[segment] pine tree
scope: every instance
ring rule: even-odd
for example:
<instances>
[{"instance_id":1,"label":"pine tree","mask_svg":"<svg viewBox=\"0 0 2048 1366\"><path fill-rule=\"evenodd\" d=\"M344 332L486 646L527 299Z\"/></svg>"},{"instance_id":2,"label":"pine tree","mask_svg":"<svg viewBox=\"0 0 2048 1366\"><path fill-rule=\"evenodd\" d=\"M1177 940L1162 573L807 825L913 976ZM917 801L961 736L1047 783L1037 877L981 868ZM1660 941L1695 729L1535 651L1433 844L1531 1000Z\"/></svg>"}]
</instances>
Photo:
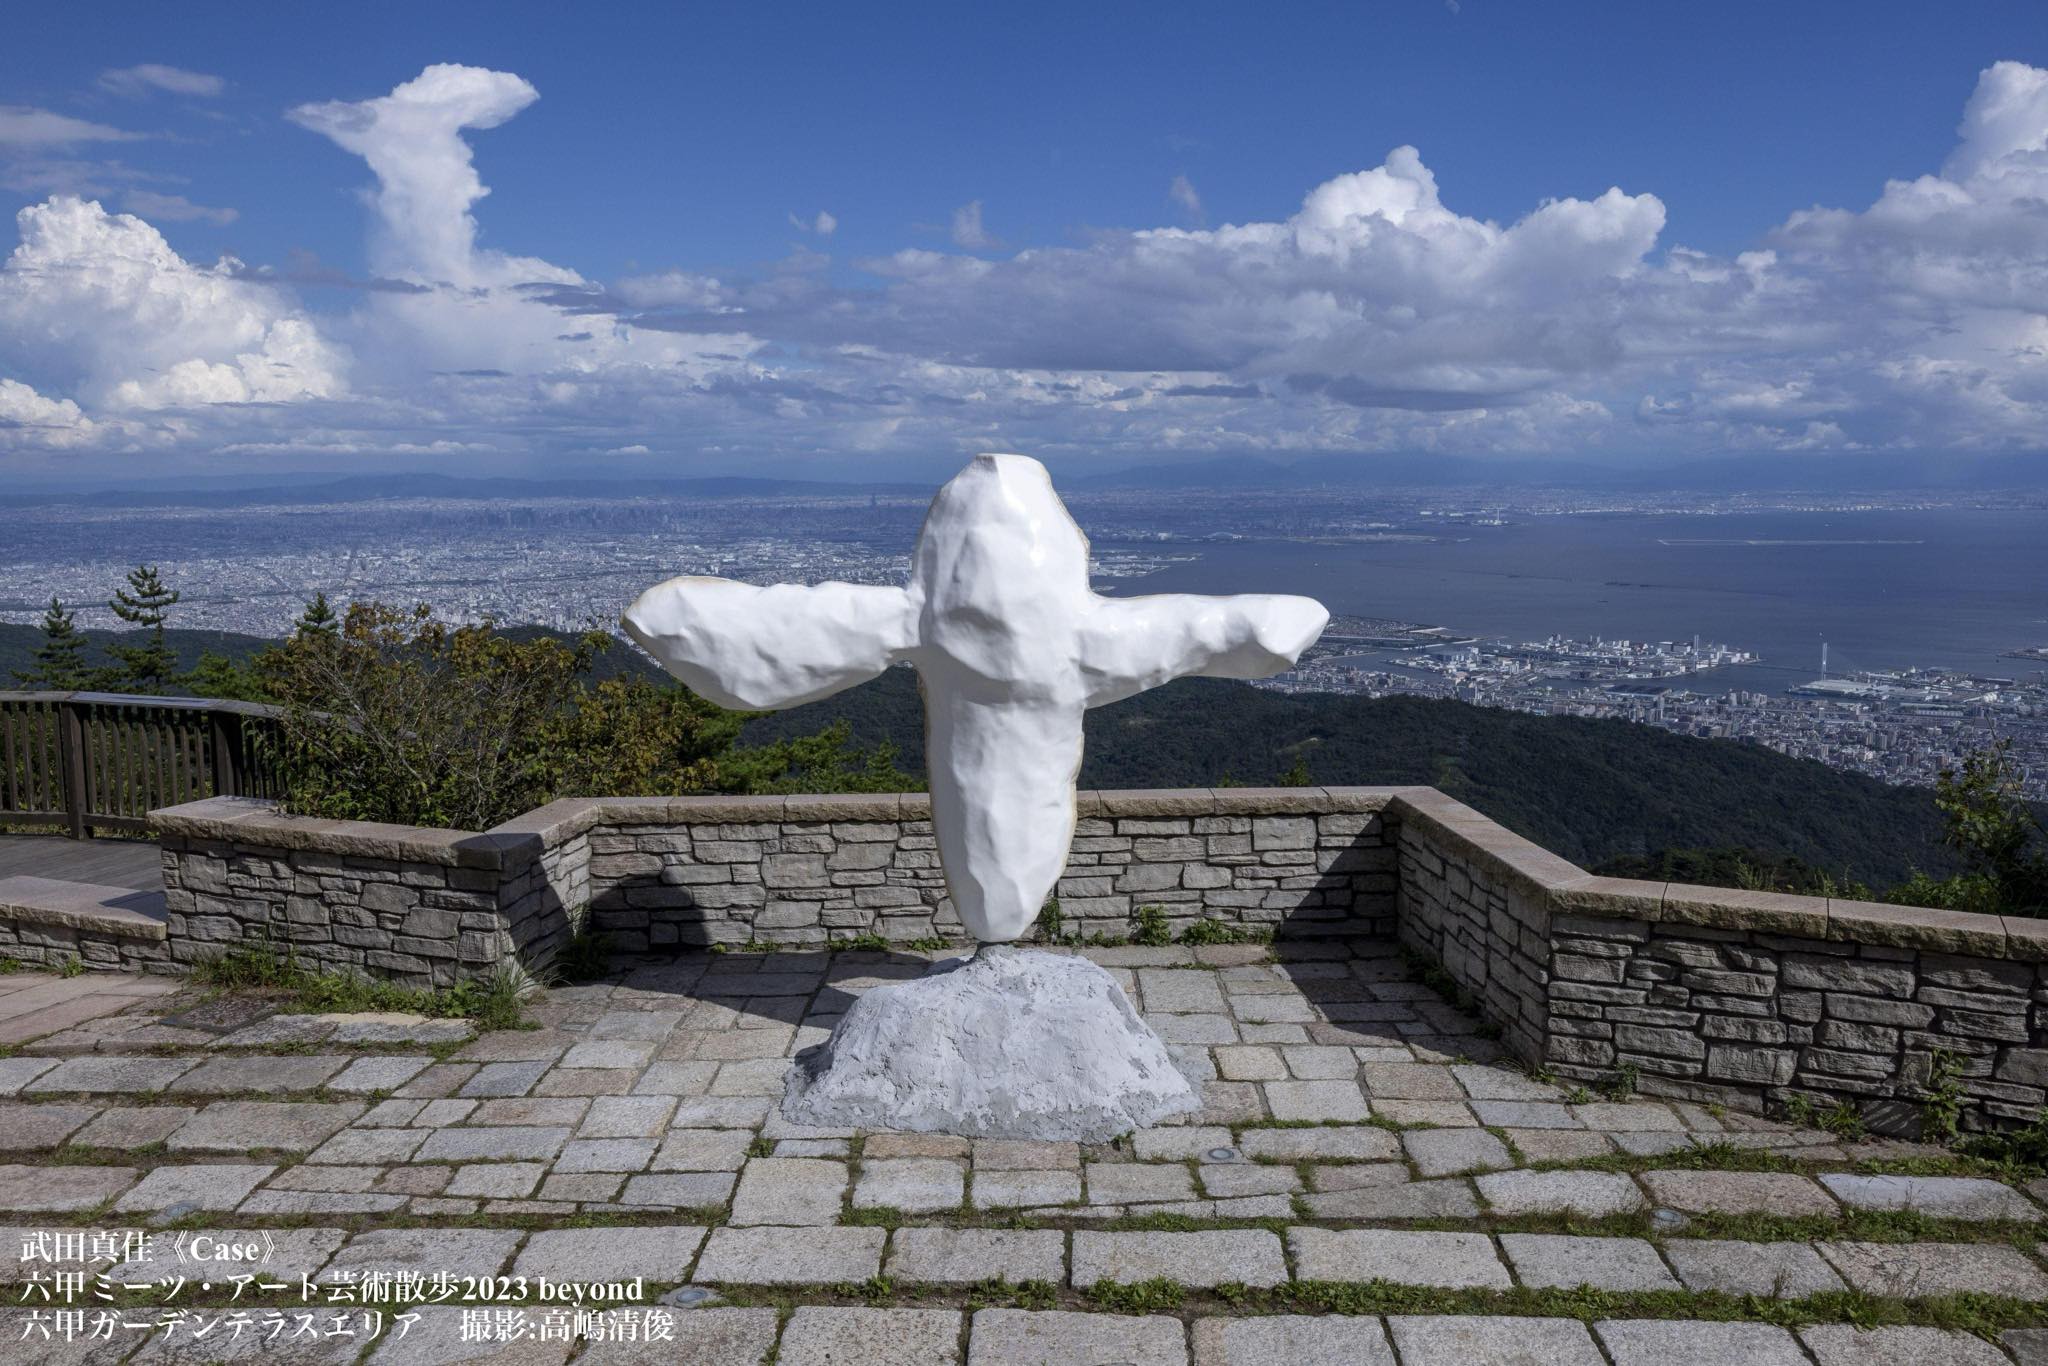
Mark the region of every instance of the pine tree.
<instances>
[{"instance_id":1,"label":"pine tree","mask_svg":"<svg viewBox=\"0 0 2048 1366\"><path fill-rule=\"evenodd\" d=\"M326 598L323 591L317 591L315 598L307 603L304 611L295 623L295 631L300 634L317 634L333 637L338 631L338 617Z\"/></svg>"},{"instance_id":2,"label":"pine tree","mask_svg":"<svg viewBox=\"0 0 2048 1366\"><path fill-rule=\"evenodd\" d=\"M34 667L28 672L15 671L14 678L26 687L56 691L82 689L90 679L84 661L85 639L75 628L73 616L64 610L60 600L54 595L42 621L43 639L33 652Z\"/></svg>"},{"instance_id":3,"label":"pine tree","mask_svg":"<svg viewBox=\"0 0 2048 1366\"><path fill-rule=\"evenodd\" d=\"M118 667L107 672L106 686L129 693L160 694L167 688L176 672L177 658L164 639L164 622L169 608L181 599L179 593L164 586L155 566L138 566L127 575L127 588L119 589L109 605L118 618L149 633L141 645L109 644L106 652L116 660Z\"/></svg>"}]
</instances>

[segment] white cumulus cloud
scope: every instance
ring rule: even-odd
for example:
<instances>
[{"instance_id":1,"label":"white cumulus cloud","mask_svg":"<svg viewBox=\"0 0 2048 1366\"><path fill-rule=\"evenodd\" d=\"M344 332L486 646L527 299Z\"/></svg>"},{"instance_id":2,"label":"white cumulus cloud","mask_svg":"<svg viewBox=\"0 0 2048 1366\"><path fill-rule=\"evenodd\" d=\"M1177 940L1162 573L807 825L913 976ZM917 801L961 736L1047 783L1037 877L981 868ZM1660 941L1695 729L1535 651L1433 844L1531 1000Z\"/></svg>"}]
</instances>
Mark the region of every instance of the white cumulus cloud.
<instances>
[{"instance_id":1,"label":"white cumulus cloud","mask_svg":"<svg viewBox=\"0 0 2048 1366\"><path fill-rule=\"evenodd\" d=\"M108 213L97 203L60 195L17 214L21 242L0 268L0 371L32 378L37 389L75 396L94 408L145 409L216 403L280 402L333 396L344 389L345 358L278 291L239 278L232 261L203 269L182 259L153 227L132 215Z\"/></svg>"}]
</instances>

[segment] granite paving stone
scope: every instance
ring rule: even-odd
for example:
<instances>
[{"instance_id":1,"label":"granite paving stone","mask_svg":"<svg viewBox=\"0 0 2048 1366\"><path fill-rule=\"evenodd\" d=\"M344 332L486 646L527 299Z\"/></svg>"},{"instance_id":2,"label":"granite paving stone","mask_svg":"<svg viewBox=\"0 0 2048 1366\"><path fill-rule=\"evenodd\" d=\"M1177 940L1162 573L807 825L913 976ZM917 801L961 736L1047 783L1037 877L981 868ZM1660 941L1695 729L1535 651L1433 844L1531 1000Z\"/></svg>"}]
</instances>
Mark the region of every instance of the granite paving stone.
<instances>
[{"instance_id":1,"label":"granite paving stone","mask_svg":"<svg viewBox=\"0 0 2048 1366\"><path fill-rule=\"evenodd\" d=\"M1463 1100L1466 1094L1449 1068L1415 1063L1376 1063L1362 1065L1360 1070L1366 1093L1375 1099L1406 1100Z\"/></svg>"},{"instance_id":2,"label":"granite paving stone","mask_svg":"<svg viewBox=\"0 0 2048 1366\"><path fill-rule=\"evenodd\" d=\"M1687 1128L1672 1109L1660 1104L1639 1100L1626 1103L1603 1102L1570 1106L1572 1116L1587 1128L1610 1132L1680 1131Z\"/></svg>"},{"instance_id":3,"label":"granite paving stone","mask_svg":"<svg viewBox=\"0 0 2048 1366\"><path fill-rule=\"evenodd\" d=\"M1488 1173L1475 1178L1480 1193L1495 1213L1505 1215L1562 1213L1591 1218L1637 1211L1645 1206L1641 1191L1628 1176L1618 1173L1582 1171L1516 1171Z\"/></svg>"},{"instance_id":4,"label":"granite paving stone","mask_svg":"<svg viewBox=\"0 0 2048 1366\"><path fill-rule=\"evenodd\" d=\"M628 1178L619 1199L621 1204L680 1209L712 1209L729 1204L736 1178L733 1174L724 1172L681 1172L637 1175Z\"/></svg>"},{"instance_id":5,"label":"granite paving stone","mask_svg":"<svg viewBox=\"0 0 2048 1366\"><path fill-rule=\"evenodd\" d=\"M956 1160L925 1158L865 1160L851 1199L856 1208L894 1208L916 1213L959 1208L964 1200L966 1165Z\"/></svg>"},{"instance_id":6,"label":"granite paving stone","mask_svg":"<svg viewBox=\"0 0 2048 1366\"><path fill-rule=\"evenodd\" d=\"M237 1366L258 1361L276 1366L352 1366L361 1352L362 1342L349 1338L281 1334L271 1340L256 1315L238 1336L229 1327L217 1324L211 1316L201 1314L188 1321L172 1321L151 1336L129 1360L132 1366Z\"/></svg>"},{"instance_id":7,"label":"granite paving stone","mask_svg":"<svg viewBox=\"0 0 2048 1366\"><path fill-rule=\"evenodd\" d=\"M1803 1243L1673 1238L1666 1242L1663 1252L1688 1290L1794 1298L1845 1289L1841 1280L1813 1248Z\"/></svg>"},{"instance_id":8,"label":"granite paving stone","mask_svg":"<svg viewBox=\"0 0 2048 1366\"><path fill-rule=\"evenodd\" d=\"M173 1080L166 1089L172 1094L227 1094L250 1093L277 1094L316 1090L350 1061L344 1055L321 1055L283 1056L254 1055L213 1057Z\"/></svg>"},{"instance_id":9,"label":"granite paving stone","mask_svg":"<svg viewBox=\"0 0 2048 1366\"><path fill-rule=\"evenodd\" d=\"M878 1160L913 1157L968 1158L972 1147L967 1139L949 1135L916 1133L877 1133L869 1136L864 1143L864 1157ZM1139 1139L1150 1133L1176 1133L1180 1130L1148 1130L1139 1132Z\"/></svg>"},{"instance_id":10,"label":"granite paving stone","mask_svg":"<svg viewBox=\"0 0 2048 1366\"><path fill-rule=\"evenodd\" d=\"M1463 1102L1374 1099L1373 1103L1374 1115L1400 1126L1426 1126L1442 1128L1478 1126L1479 1122L1469 1105Z\"/></svg>"},{"instance_id":11,"label":"granite paving stone","mask_svg":"<svg viewBox=\"0 0 2048 1366\"><path fill-rule=\"evenodd\" d=\"M1020 1140L978 1139L972 1143L972 1157L975 1170L1045 1170L1078 1169L1080 1165L1079 1145L1071 1142L1049 1142Z\"/></svg>"},{"instance_id":12,"label":"granite paving stone","mask_svg":"<svg viewBox=\"0 0 2048 1366\"><path fill-rule=\"evenodd\" d=\"M652 1138L617 1138L613 1139L575 1139L564 1145L555 1163L555 1171L563 1173L636 1172L647 1169L657 1146Z\"/></svg>"},{"instance_id":13,"label":"granite paving stone","mask_svg":"<svg viewBox=\"0 0 2048 1366\"><path fill-rule=\"evenodd\" d=\"M595 1102L585 1098L559 1097L513 1097L484 1099L479 1101L439 1101L430 1103L430 1112L422 1122L446 1124L461 1122L476 1125L578 1126ZM451 1112L452 1118L437 1118L441 1108L456 1106L472 1107L460 1113Z\"/></svg>"},{"instance_id":14,"label":"granite paving stone","mask_svg":"<svg viewBox=\"0 0 2048 1366\"><path fill-rule=\"evenodd\" d=\"M1999 1335L1999 1341L2009 1351L2020 1366L2048 1366L2048 1329L2010 1329Z\"/></svg>"},{"instance_id":15,"label":"granite paving stone","mask_svg":"<svg viewBox=\"0 0 2048 1366\"><path fill-rule=\"evenodd\" d=\"M163 1091L181 1075L198 1065L199 1059L117 1056L72 1056L37 1078L24 1090L50 1093L137 1094Z\"/></svg>"},{"instance_id":16,"label":"granite paving stone","mask_svg":"<svg viewBox=\"0 0 2048 1366\"><path fill-rule=\"evenodd\" d=\"M1276 1315L1244 1318L1211 1317L1197 1320L1193 1326L1194 1366L1394 1366L1395 1359L1380 1319L1368 1316L1316 1316Z\"/></svg>"},{"instance_id":17,"label":"granite paving stone","mask_svg":"<svg viewBox=\"0 0 2048 1366\"><path fill-rule=\"evenodd\" d=\"M2004 1183L1981 1178L1870 1175L1827 1172L1818 1179L1833 1195L1852 1208L1879 1210L1908 1210L1939 1218L1982 1221L2037 1221L2043 1217L2040 1209Z\"/></svg>"},{"instance_id":18,"label":"granite paving stone","mask_svg":"<svg viewBox=\"0 0 2048 1366\"><path fill-rule=\"evenodd\" d=\"M572 1204L582 1202L607 1203L613 1201L627 1177L621 1172L590 1172L568 1173L557 1171L545 1178L540 1189L532 1198L542 1202L562 1202Z\"/></svg>"},{"instance_id":19,"label":"granite paving stone","mask_svg":"<svg viewBox=\"0 0 2048 1366\"><path fill-rule=\"evenodd\" d=\"M398 1194L301 1191L279 1189L274 1186L253 1193L239 1208L237 1212L250 1215L289 1216L388 1213L401 1209L407 1198Z\"/></svg>"},{"instance_id":20,"label":"granite paving stone","mask_svg":"<svg viewBox=\"0 0 2048 1366\"><path fill-rule=\"evenodd\" d=\"M133 1167L69 1165L46 1167L0 1164L0 1208L21 1211L54 1212L91 1210L118 1195L134 1183L139 1173Z\"/></svg>"},{"instance_id":21,"label":"granite paving stone","mask_svg":"<svg viewBox=\"0 0 2048 1366\"><path fill-rule=\"evenodd\" d=\"M1300 1197L1317 1218L1374 1220L1393 1219L1478 1218L1480 1207L1469 1182L1462 1179L1442 1179L1316 1193Z\"/></svg>"},{"instance_id":22,"label":"granite paving stone","mask_svg":"<svg viewBox=\"0 0 2048 1366\"><path fill-rule=\"evenodd\" d=\"M1834 1216L1840 1212L1834 1201L1809 1178L1795 1173L1662 1170L1642 1173L1641 1179L1653 1203L1690 1213L1767 1213L1788 1216Z\"/></svg>"},{"instance_id":23,"label":"granite paving stone","mask_svg":"<svg viewBox=\"0 0 2048 1366\"><path fill-rule=\"evenodd\" d=\"M952 1310L800 1306L785 1324L776 1359L779 1366L952 1366L957 1360L963 1315Z\"/></svg>"},{"instance_id":24,"label":"granite paving stone","mask_svg":"<svg viewBox=\"0 0 2048 1366\"><path fill-rule=\"evenodd\" d=\"M722 1227L713 1230L693 1275L696 1281L739 1284L831 1284L863 1281L879 1273L886 1234L885 1229L868 1227Z\"/></svg>"},{"instance_id":25,"label":"granite paving stone","mask_svg":"<svg viewBox=\"0 0 2048 1366\"><path fill-rule=\"evenodd\" d=\"M1587 1237L1564 1235L1502 1234L1501 1245L1522 1285L1569 1289L1584 1285L1603 1290L1677 1290L1681 1287L1666 1268L1653 1245L1642 1239L1619 1237Z\"/></svg>"},{"instance_id":26,"label":"granite paving stone","mask_svg":"<svg viewBox=\"0 0 2048 1366\"><path fill-rule=\"evenodd\" d=\"M24 1089L38 1077L59 1065L59 1059L47 1057L10 1057L0 1059L0 1096L11 1096Z\"/></svg>"},{"instance_id":27,"label":"granite paving stone","mask_svg":"<svg viewBox=\"0 0 2048 1366\"><path fill-rule=\"evenodd\" d=\"M326 1083L327 1089L340 1093L359 1094L395 1090L420 1073L432 1061L428 1057L413 1055L384 1055L357 1057Z\"/></svg>"},{"instance_id":28,"label":"granite paving stone","mask_svg":"<svg viewBox=\"0 0 2048 1366\"><path fill-rule=\"evenodd\" d=\"M2009 1366L2007 1359L1995 1346L1972 1334L1922 1326L1890 1326L1864 1330L1847 1324L1815 1325L1797 1331L1818 1366L1947 1366Z\"/></svg>"},{"instance_id":29,"label":"granite paving stone","mask_svg":"<svg viewBox=\"0 0 2048 1366\"><path fill-rule=\"evenodd\" d=\"M650 1062L656 1047L652 1042L633 1040L606 1039L587 1041L573 1045L561 1057L559 1067L566 1069L640 1069Z\"/></svg>"},{"instance_id":30,"label":"granite paving stone","mask_svg":"<svg viewBox=\"0 0 2048 1366\"><path fill-rule=\"evenodd\" d=\"M1090 1163L1086 1169L1088 1201L1093 1204L1122 1204L1190 1199L1194 1197L1193 1179L1186 1167L1175 1164L1111 1163Z\"/></svg>"},{"instance_id":31,"label":"granite paving stone","mask_svg":"<svg viewBox=\"0 0 2048 1366\"><path fill-rule=\"evenodd\" d=\"M71 1136L71 1142L79 1146L113 1148L138 1148L162 1142L197 1111L196 1107L164 1105L110 1106Z\"/></svg>"},{"instance_id":32,"label":"granite paving stone","mask_svg":"<svg viewBox=\"0 0 2048 1366\"><path fill-rule=\"evenodd\" d=\"M1410 1130L1401 1135L1401 1144L1422 1177L1438 1177L1515 1166L1507 1146L1491 1133L1477 1129Z\"/></svg>"},{"instance_id":33,"label":"granite paving stone","mask_svg":"<svg viewBox=\"0 0 2048 1366\"><path fill-rule=\"evenodd\" d=\"M490 1127L433 1129L412 1160L424 1162L460 1162L502 1160L548 1160L554 1158L569 1140L570 1129L560 1126L498 1126Z\"/></svg>"},{"instance_id":34,"label":"granite paving stone","mask_svg":"<svg viewBox=\"0 0 2048 1366\"><path fill-rule=\"evenodd\" d=\"M548 1059L490 1062L479 1067L461 1086L456 1094L466 1098L517 1097L526 1095L552 1065Z\"/></svg>"},{"instance_id":35,"label":"granite paving stone","mask_svg":"<svg viewBox=\"0 0 2048 1366\"><path fill-rule=\"evenodd\" d=\"M1143 1317L1080 1312L983 1309L973 1314L969 1335L968 1366L1076 1366L1080 1363L1117 1363L1121 1366L1187 1366L1186 1329L1179 1319L1166 1316Z\"/></svg>"},{"instance_id":36,"label":"granite paving stone","mask_svg":"<svg viewBox=\"0 0 2048 1366\"><path fill-rule=\"evenodd\" d=\"M1594 1331L1617 1366L1774 1366L1810 1366L1804 1353L1788 1330L1767 1324L1735 1322L1696 1322L1680 1320L1609 1320L1594 1324Z\"/></svg>"},{"instance_id":37,"label":"granite paving stone","mask_svg":"<svg viewBox=\"0 0 2048 1366\"><path fill-rule=\"evenodd\" d=\"M1574 1129L1586 1127L1571 1113L1570 1108L1561 1104L1526 1101L1474 1101L1470 1106L1480 1125L1488 1127L1516 1127L1540 1129Z\"/></svg>"},{"instance_id":38,"label":"granite paving stone","mask_svg":"<svg viewBox=\"0 0 2048 1366\"><path fill-rule=\"evenodd\" d=\"M27 1152L57 1147L101 1112L99 1106L89 1104L0 1102L0 1150Z\"/></svg>"},{"instance_id":39,"label":"granite paving stone","mask_svg":"<svg viewBox=\"0 0 2048 1366\"><path fill-rule=\"evenodd\" d=\"M1278 1050L1270 1046L1248 1045L1216 1046L1214 1054L1218 1074L1224 1079L1234 1081L1266 1081L1286 1079L1290 1073Z\"/></svg>"},{"instance_id":40,"label":"granite paving stone","mask_svg":"<svg viewBox=\"0 0 2048 1366\"><path fill-rule=\"evenodd\" d=\"M273 1165L199 1163L156 1167L117 1201L113 1208L119 1212L160 1210L186 1204L198 1210L221 1211L234 1209L278 1169Z\"/></svg>"},{"instance_id":41,"label":"granite paving stone","mask_svg":"<svg viewBox=\"0 0 2048 1366\"><path fill-rule=\"evenodd\" d=\"M1273 1119L1288 1120L1361 1122L1370 1117L1371 1112L1358 1084L1347 1080L1319 1080L1315 1081L1277 1081L1265 1083L1264 1088Z\"/></svg>"},{"instance_id":42,"label":"granite paving stone","mask_svg":"<svg viewBox=\"0 0 2048 1366\"><path fill-rule=\"evenodd\" d=\"M639 1337L594 1335L577 1360L590 1366L759 1366L774 1343L778 1328L777 1310L765 1308L704 1307L678 1316L674 1338L666 1341L647 1341ZM639 1310L607 1311L613 1315L634 1314L633 1331L637 1334L643 1321Z\"/></svg>"},{"instance_id":43,"label":"granite paving stone","mask_svg":"<svg viewBox=\"0 0 2048 1366\"><path fill-rule=\"evenodd\" d=\"M430 1276L440 1272L457 1277L500 1274L524 1235L511 1229L374 1229L354 1235L316 1277L321 1283L334 1283L374 1272L391 1273L406 1272Z\"/></svg>"},{"instance_id":44,"label":"granite paving stone","mask_svg":"<svg viewBox=\"0 0 2048 1366\"><path fill-rule=\"evenodd\" d=\"M172 1152L239 1152L257 1150L307 1151L316 1148L362 1113L363 1105L359 1102L214 1101L172 1133L166 1143Z\"/></svg>"},{"instance_id":45,"label":"granite paving stone","mask_svg":"<svg viewBox=\"0 0 2048 1366\"><path fill-rule=\"evenodd\" d=\"M1605 1360L1586 1325L1572 1319L1458 1314L1388 1317L1387 1327L1403 1366L1605 1366Z\"/></svg>"},{"instance_id":46,"label":"granite paving stone","mask_svg":"<svg viewBox=\"0 0 2048 1366\"><path fill-rule=\"evenodd\" d=\"M532 1234L516 1256L511 1274L570 1282L619 1281L640 1278L657 1283L682 1282L707 1232L703 1227L688 1225L648 1225L629 1227L543 1230Z\"/></svg>"},{"instance_id":47,"label":"granite paving stone","mask_svg":"<svg viewBox=\"0 0 2048 1366\"><path fill-rule=\"evenodd\" d=\"M1298 1277L1305 1280L1358 1281L1384 1280L1399 1284L1455 1288L1508 1288L1513 1282L1488 1237L1480 1233L1389 1230L1331 1230L1295 1226L1286 1234Z\"/></svg>"},{"instance_id":48,"label":"granite paving stone","mask_svg":"<svg viewBox=\"0 0 2048 1366\"><path fill-rule=\"evenodd\" d=\"M884 1274L891 1278L914 1282L944 1284L971 1284L1002 1277L1014 1283L1037 1280L1060 1284L1065 1278L1065 1235L1057 1230L954 1229L899 1227L891 1242Z\"/></svg>"},{"instance_id":49,"label":"granite paving stone","mask_svg":"<svg viewBox=\"0 0 2048 1366\"><path fill-rule=\"evenodd\" d=\"M1271 1129L1248 1129L1240 1135L1238 1148L1248 1158L1288 1162L1323 1159L1370 1161L1388 1160L1400 1156L1400 1144L1397 1136L1379 1128L1359 1127L1355 1128Z\"/></svg>"},{"instance_id":50,"label":"granite paving stone","mask_svg":"<svg viewBox=\"0 0 2048 1366\"><path fill-rule=\"evenodd\" d=\"M748 1150L755 1136L749 1129L682 1129L671 1131L651 1160L650 1169L657 1171L737 1171L747 1159Z\"/></svg>"},{"instance_id":51,"label":"granite paving stone","mask_svg":"<svg viewBox=\"0 0 2048 1366\"><path fill-rule=\"evenodd\" d=\"M1505 1068L1470 1064L1459 1064L1437 1070L1445 1071L1455 1078L1465 1095L1475 1100L1562 1101L1565 1094L1560 1087Z\"/></svg>"},{"instance_id":52,"label":"granite paving stone","mask_svg":"<svg viewBox=\"0 0 2048 1366\"><path fill-rule=\"evenodd\" d=\"M384 1164L408 1161L426 1141L432 1131L423 1129L381 1129L352 1127L340 1131L307 1155L307 1162L315 1164Z\"/></svg>"},{"instance_id":53,"label":"granite paving stone","mask_svg":"<svg viewBox=\"0 0 2048 1366\"><path fill-rule=\"evenodd\" d=\"M850 1172L846 1163L817 1159L762 1158L747 1162L733 1198L730 1219L733 1224L829 1225L839 1218Z\"/></svg>"},{"instance_id":54,"label":"granite paving stone","mask_svg":"<svg viewBox=\"0 0 2048 1366\"><path fill-rule=\"evenodd\" d=\"M1212 1197L1235 1197L1280 1194L1290 1194L1300 1189L1300 1176L1291 1168L1275 1165L1238 1162L1225 1164L1202 1164L1197 1169L1197 1176L1205 1194Z\"/></svg>"},{"instance_id":55,"label":"granite paving stone","mask_svg":"<svg viewBox=\"0 0 2048 1366\"><path fill-rule=\"evenodd\" d=\"M974 1173L971 1191L971 1202L976 1209L1011 1208L1075 1204L1082 1199L1082 1182L1079 1172L1044 1170L1000 1170L984 1171L977 1168Z\"/></svg>"},{"instance_id":56,"label":"granite paving stone","mask_svg":"<svg viewBox=\"0 0 2048 1366\"><path fill-rule=\"evenodd\" d=\"M1918 1297L1977 1292L2034 1300L2048 1299L2048 1279L2034 1263L2012 1247L1983 1244L1823 1242L1815 1246L1853 1288L1875 1294Z\"/></svg>"},{"instance_id":57,"label":"granite paving stone","mask_svg":"<svg viewBox=\"0 0 2048 1366\"><path fill-rule=\"evenodd\" d=\"M1257 1287L1269 1287L1285 1283L1289 1277L1279 1236L1265 1229L1194 1232L1099 1232L1083 1230L1073 1233L1072 1284L1083 1289L1104 1280L1130 1284L1162 1277L1205 1289L1232 1282Z\"/></svg>"},{"instance_id":58,"label":"granite paving stone","mask_svg":"<svg viewBox=\"0 0 2048 1366\"><path fill-rule=\"evenodd\" d=\"M601 1096L592 1100L577 1134L578 1138L655 1138L664 1134L675 1105L673 1098L649 1095Z\"/></svg>"}]
</instances>

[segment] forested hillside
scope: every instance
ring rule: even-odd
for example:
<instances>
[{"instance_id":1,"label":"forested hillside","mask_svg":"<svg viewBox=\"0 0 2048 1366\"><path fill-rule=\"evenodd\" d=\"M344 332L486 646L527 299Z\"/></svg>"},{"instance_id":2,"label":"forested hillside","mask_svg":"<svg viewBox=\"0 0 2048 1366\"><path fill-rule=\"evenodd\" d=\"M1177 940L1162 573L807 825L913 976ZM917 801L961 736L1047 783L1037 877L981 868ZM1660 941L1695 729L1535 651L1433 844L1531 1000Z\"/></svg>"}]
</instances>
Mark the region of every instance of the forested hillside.
<instances>
[{"instance_id":1,"label":"forested hillside","mask_svg":"<svg viewBox=\"0 0 2048 1366\"><path fill-rule=\"evenodd\" d=\"M1880 886L1904 879L1915 867L1945 873L1956 865L1938 842L1940 825L1928 791L1892 786L1743 743L1685 737L1626 722L1534 716L1448 701L1281 694L1216 680L1183 680L1089 714L1083 787L1165 787L1272 782L1300 761L1318 784L1425 784L1437 787L1582 866L1668 848L1732 847L1797 858L1820 869ZM819 703L757 720L745 732L749 740L807 733L840 716L848 719L857 743L893 742L904 769L923 770L922 714L912 671L894 668L880 680Z\"/></svg>"}]
</instances>

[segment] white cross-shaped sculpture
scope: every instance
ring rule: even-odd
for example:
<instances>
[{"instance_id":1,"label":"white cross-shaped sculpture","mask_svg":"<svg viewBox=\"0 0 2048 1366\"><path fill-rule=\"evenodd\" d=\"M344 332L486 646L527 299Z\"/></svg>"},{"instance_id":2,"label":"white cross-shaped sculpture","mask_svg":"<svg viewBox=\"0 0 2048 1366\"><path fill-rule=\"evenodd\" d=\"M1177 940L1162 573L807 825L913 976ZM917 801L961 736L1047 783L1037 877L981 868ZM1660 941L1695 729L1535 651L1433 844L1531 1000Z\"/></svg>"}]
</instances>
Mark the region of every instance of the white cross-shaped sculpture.
<instances>
[{"instance_id":1,"label":"white cross-shaped sculpture","mask_svg":"<svg viewBox=\"0 0 2048 1366\"><path fill-rule=\"evenodd\" d=\"M1088 587L1088 545L1038 461L1012 453L980 455L935 496L914 551L911 579L903 589L844 584L757 586L699 575L674 578L644 592L623 617L623 627L671 672L711 701L735 709L773 710L817 700L876 676L895 661L911 661L923 680L933 826L950 894L965 927L983 943L1015 940L1031 926L1065 867L1075 824L1075 784L1083 752L1083 712L1185 675L1256 679L1284 671L1320 635L1329 614L1312 598L1278 595L1101 597Z\"/></svg>"}]
</instances>

